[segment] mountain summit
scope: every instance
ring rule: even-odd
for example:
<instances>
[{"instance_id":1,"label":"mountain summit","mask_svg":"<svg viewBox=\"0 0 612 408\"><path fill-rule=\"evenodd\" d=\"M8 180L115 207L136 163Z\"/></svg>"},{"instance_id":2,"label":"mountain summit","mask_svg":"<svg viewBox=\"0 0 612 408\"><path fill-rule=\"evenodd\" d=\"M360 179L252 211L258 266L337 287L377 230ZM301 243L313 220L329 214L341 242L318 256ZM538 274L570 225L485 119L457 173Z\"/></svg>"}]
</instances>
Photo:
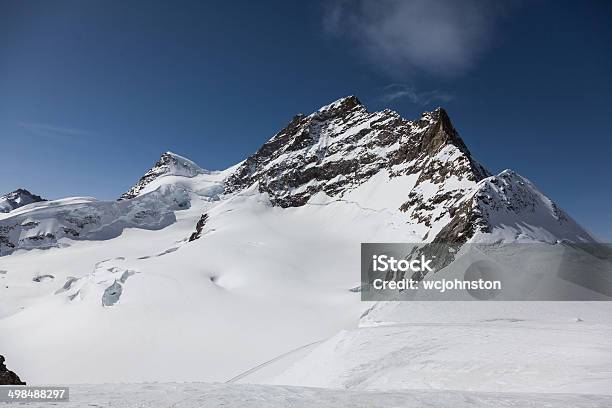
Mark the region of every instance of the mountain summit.
<instances>
[{"instance_id":1,"label":"mountain summit","mask_svg":"<svg viewBox=\"0 0 612 408\"><path fill-rule=\"evenodd\" d=\"M420 174L419 185L429 179L441 182L450 177L477 182L490 174L474 160L443 109L424 113L418 121L408 121L395 112L387 109L379 112L369 112L356 97L352 96L336 101L307 116L299 115L244 162L227 181L227 192L234 192L257 183L259 191L268 193L273 203L285 207L301 206L319 191L331 196L340 195L366 181L375 174L383 170L391 177L412 174ZM452 163L447 162L452 156Z\"/></svg>"},{"instance_id":2,"label":"mountain summit","mask_svg":"<svg viewBox=\"0 0 612 408\"><path fill-rule=\"evenodd\" d=\"M121 195L120 200L135 198L148 184L162 176L171 175L189 177L193 177L199 174L207 173L192 161L175 153L169 151L162 154L160 158L151 169L149 169L139 181L127 191Z\"/></svg>"},{"instance_id":3,"label":"mountain summit","mask_svg":"<svg viewBox=\"0 0 612 408\"><path fill-rule=\"evenodd\" d=\"M376 183L395 186L396 191L386 193L378 185L376 194L387 194L405 199L395 208L393 200L387 200L383 207L403 211L409 223L426 227L422 239L452 242L465 242L479 232L488 233L498 229L511 228L515 237L538 238L521 225L527 216L531 223L539 223L530 213L534 211L547 226L546 239L578 239L589 241L594 239L573 221L526 179L509 171L494 176L475 160L443 108L423 113L418 120L410 121L389 109L370 113L354 95L336 101L307 116L298 115L235 170L227 179L225 192L229 194L252 187L269 196L271 203L281 207L299 207L321 194L340 200L354 199L360 186ZM372 201L370 197L361 202ZM507 224L500 224L502 218Z\"/></svg>"}]
</instances>

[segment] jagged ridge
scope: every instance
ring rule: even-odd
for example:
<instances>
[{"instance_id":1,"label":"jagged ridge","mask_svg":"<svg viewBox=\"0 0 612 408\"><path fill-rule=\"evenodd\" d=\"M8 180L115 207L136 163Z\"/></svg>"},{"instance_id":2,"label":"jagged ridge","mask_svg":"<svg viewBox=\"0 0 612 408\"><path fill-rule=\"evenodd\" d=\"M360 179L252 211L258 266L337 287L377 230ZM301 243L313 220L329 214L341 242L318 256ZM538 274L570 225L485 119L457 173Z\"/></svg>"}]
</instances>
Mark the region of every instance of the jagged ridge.
<instances>
[{"instance_id":1,"label":"jagged ridge","mask_svg":"<svg viewBox=\"0 0 612 408\"><path fill-rule=\"evenodd\" d=\"M252 188L264 193L273 205L287 208L306 205L315 195L324 194L324 200L363 201L363 191L355 197L351 195L371 179L380 185L395 183L401 201L385 208L402 211L413 231L424 242L466 242L478 235L497 233L497 239L518 239L588 241L595 240L527 180L508 170L494 177L475 160L442 108L423 113L420 119L411 121L388 109L370 113L356 97L350 96L323 107L310 115L298 115L283 129L240 165L222 172L208 172L190 160L170 152L164 153L151 169L129 190L121 196L119 205L104 203L75 204L71 211L43 207L0 221L0 254L7 254L17 249L55 246L59 238L84 239L104 239L115 236L126 226L157 229L173 223L172 211L189 208L190 194L207 195L208 199L218 200ZM201 174L214 176L214 180L200 179ZM166 176L186 177L182 180L170 178L157 181Z\"/></svg>"},{"instance_id":2,"label":"jagged ridge","mask_svg":"<svg viewBox=\"0 0 612 408\"><path fill-rule=\"evenodd\" d=\"M418 184L428 180L442 180L452 176L476 182L490 174L472 158L466 146L453 127L445 111L440 108L433 112L424 113L419 121L408 121L395 112L387 109L380 112L369 112L356 97L351 96L337 101L308 116L298 115L282 130L245 161L227 181L226 192L230 193L247 188L257 183L260 192L268 193L273 204L287 207L304 205L311 196L321 191L330 196L338 196L362 183L384 168L393 176L421 173ZM456 156L453 165L441 165L435 156L447 147Z\"/></svg>"}]
</instances>

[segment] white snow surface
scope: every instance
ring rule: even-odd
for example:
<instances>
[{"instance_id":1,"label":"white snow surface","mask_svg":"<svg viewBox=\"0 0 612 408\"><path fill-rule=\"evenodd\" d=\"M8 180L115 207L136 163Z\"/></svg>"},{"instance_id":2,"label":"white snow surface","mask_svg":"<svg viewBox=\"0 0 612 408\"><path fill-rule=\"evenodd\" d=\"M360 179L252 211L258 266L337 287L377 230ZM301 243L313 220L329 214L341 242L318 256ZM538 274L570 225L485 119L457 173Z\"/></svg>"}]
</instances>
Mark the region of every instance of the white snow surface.
<instances>
[{"instance_id":1,"label":"white snow surface","mask_svg":"<svg viewBox=\"0 0 612 408\"><path fill-rule=\"evenodd\" d=\"M281 384L361 390L430 389L495 392L612 394L612 305L606 302L380 302L364 316L359 327L342 331L314 348L310 353L268 382L274 384Z\"/></svg>"},{"instance_id":2,"label":"white snow surface","mask_svg":"<svg viewBox=\"0 0 612 408\"><path fill-rule=\"evenodd\" d=\"M58 248L21 250L0 259L0 350L10 358L11 367L30 383L104 383L156 381L225 381L278 356L317 341L324 341L304 355L288 354L281 369L269 371L268 378L257 377L257 382L366 390L420 389L424 388L500 392L559 392L603 394L612 388L611 308L608 303L509 304L472 302L459 308L456 303L418 302L382 305L367 313L358 327L358 319L372 304L360 301L359 294L348 290L359 285L360 242L418 242L423 226L407 224L405 214L372 199L371 191L378 191L392 199L393 183L411 183L410 177L390 180L383 174L353 190L345 199L318 195L304 206L284 209L271 206L266 195L258 192L256 187L228 196L218 195L219 178L165 176L167 182L152 192L124 203L137 203L151 193L180 190L189 197L189 208L171 213L177 220L162 230L126 228L116 238L93 241L62 239ZM200 240L186 242L203 212L209 215ZM16 214L22 218L34 211L50 211L50 202ZM90 199L67 200L66 205L92 205ZM387 309L403 308L401 313L388 314Z\"/></svg>"},{"instance_id":3,"label":"white snow surface","mask_svg":"<svg viewBox=\"0 0 612 408\"><path fill-rule=\"evenodd\" d=\"M349 407L358 408L389 407L418 408L425 407L448 408L477 408L482 407L515 408L605 408L612 405L612 397L596 395L539 394L485 393L442 391L406 391L378 392L335 390L316 388L255 385L237 385L190 383L183 384L173 383L158 384L80 385L70 386L70 402L57 403L59 407L78 408L89 406L97 406L121 408L208 408L228 407L243 408L259 407L264 408L330 408ZM27 403L30 408L47 408L49 403ZM7 404L8 407L22 405L16 404Z\"/></svg>"},{"instance_id":4,"label":"white snow surface","mask_svg":"<svg viewBox=\"0 0 612 408\"><path fill-rule=\"evenodd\" d=\"M288 209L271 207L265 196L251 190L217 201L191 192L191 208L174 213L177 221L161 231L127 228L117 238L97 241L62 240L62 248L21 250L0 259L0 283L0 349L11 358L11 365L21 376L34 383L55 382L224 381L247 369L286 351L331 336L340 329L354 327L367 305L359 302L359 294L349 290L359 284L359 247L361 241L411 241L416 239L403 225L401 213L389 213L361 208L357 203L334 201ZM112 307L102 307L104 292L118 281L122 286L121 297ZM186 242L202 212L209 215L202 237L191 243ZM32 279L45 275L53 276L37 282Z\"/></svg>"}]
</instances>

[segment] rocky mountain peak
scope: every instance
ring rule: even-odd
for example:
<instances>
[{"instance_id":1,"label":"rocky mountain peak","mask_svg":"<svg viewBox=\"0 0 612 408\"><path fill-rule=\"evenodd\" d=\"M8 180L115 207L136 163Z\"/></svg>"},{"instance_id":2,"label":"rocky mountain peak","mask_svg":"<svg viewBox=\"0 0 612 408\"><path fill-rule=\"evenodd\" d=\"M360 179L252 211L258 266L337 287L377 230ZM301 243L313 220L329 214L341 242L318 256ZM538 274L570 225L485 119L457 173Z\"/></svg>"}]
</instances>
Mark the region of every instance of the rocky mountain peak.
<instances>
[{"instance_id":1,"label":"rocky mountain peak","mask_svg":"<svg viewBox=\"0 0 612 408\"><path fill-rule=\"evenodd\" d=\"M416 125L427 130L423 134L421 149L431 154L437 151L443 146L451 144L457 147L463 153L471 157L471 153L454 127L447 113L441 106L432 112L424 112Z\"/></svg>"},{"instance_id":2,"label":"rocky mountain peak","mask_svg":"<svg viewBox=\"0 0 612 408\"><path fill-rule=\"evenodd\" d=\"M36 202L47 201L39 196L31 193L27 190L22 188L18 188L18 189L4 195L0 196L0 213L6 213L23 206Z\"/></svg>"},{"instance_id":3,"label":"rocky mountain peak","mask_svg":"<svg viewBox=\"0 0 612 408\"><path fill-rule=\"evenodd\" d=\"M319 117L330 117L346 115L348 113L357 110L366 111L365 107L357 97L352 95L339 99L331 103L320 108L317 112L319 115Z\"/></svg>"},{"instance_id":4,"label":"rocky mountain peak","mask_svg":"<svg viewBox=\"0 0 612 408\"><path fill-rule=\"evenodd\" d=\"M138 182L122 195L119 200L134 198L150 183L160 177L171 175L178 176L193 177L197 175L206 173L206 170L200 168L197 164L190 160L173 152L167 151L161 155L159 160L144 175Z\"/></svg>"},{"instance_id":5,"label":"rocky mountain peak","mask_svg":"<svg viewBox=\"0 0 612 408\"><path fill-rule=\"evenodd\" d=\"M475 182L487 176L488 172L472 158L467 148L454 128L446 112L440 108L432 112L425 112L418 121L408 121L389 108L379 112L368 112L356 96L350 96L336 101L307 116L296 115L288 125L262 146L255 154L251 156L227 179L226 192L234 192L257 184L259 191L267 193L273 204L284 207L304 205L313 194L321 191L332 197L338 196L358 186L383 169L387 170L392 177L410 174L420 174L420 183L430 178L440 182L447 177L465 178Z\"/></svg>"}]
</instances>

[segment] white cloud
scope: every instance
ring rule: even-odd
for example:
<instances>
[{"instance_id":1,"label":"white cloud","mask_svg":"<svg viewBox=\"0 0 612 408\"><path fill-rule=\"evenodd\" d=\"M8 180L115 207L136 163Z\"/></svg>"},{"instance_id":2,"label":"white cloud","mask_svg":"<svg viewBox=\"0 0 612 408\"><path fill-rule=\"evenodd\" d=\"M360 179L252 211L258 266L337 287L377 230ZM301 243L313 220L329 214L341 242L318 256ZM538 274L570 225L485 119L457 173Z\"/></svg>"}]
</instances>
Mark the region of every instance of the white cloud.
<instances>
[{"instance_id":1,"label":"white cloud","mask_svg":"<svg viewBox=\"0 0 612 408\"><path fill-rule=\"evenodd\" d=\"M424 106L434 102L448 102L454 99L454 97L448 93L439 90L425 91L417 91L414 87L403 84L391 84L384 88L381 96L381 100L388 103L403 99L407 99L415 104Z\"/></svg>"},{"instance_id":2,"label":"white cloud","mask_svg":"<svg viewBox=\"0 0 612 408\"><path fill-rule=\"evenodd\" d=\"M382 0L376 1L359 0L350 2L336 1L329 3L325 10L324 21L325 28L329 32L349 39L356 43L373 63L387 70L392 70L402 74L416 70L444 74L450 74L464 71L474 64L480 54L490 46L494 26L497 20L508 8L508 3L474 0Z\"/></svg>"},{"instance_id":3,"label":"white cloud","mask_svg":"<svg viewBox=\"0 0 612 408\"><path fill-rule=\"evenodd\" d=\"M63 127L40 123L20 122L19 126L32 134L36 136L59 140L79 139L78 138L93 136L94 132L86 130L74 128Z\"/></svg>"}]
</instances>

